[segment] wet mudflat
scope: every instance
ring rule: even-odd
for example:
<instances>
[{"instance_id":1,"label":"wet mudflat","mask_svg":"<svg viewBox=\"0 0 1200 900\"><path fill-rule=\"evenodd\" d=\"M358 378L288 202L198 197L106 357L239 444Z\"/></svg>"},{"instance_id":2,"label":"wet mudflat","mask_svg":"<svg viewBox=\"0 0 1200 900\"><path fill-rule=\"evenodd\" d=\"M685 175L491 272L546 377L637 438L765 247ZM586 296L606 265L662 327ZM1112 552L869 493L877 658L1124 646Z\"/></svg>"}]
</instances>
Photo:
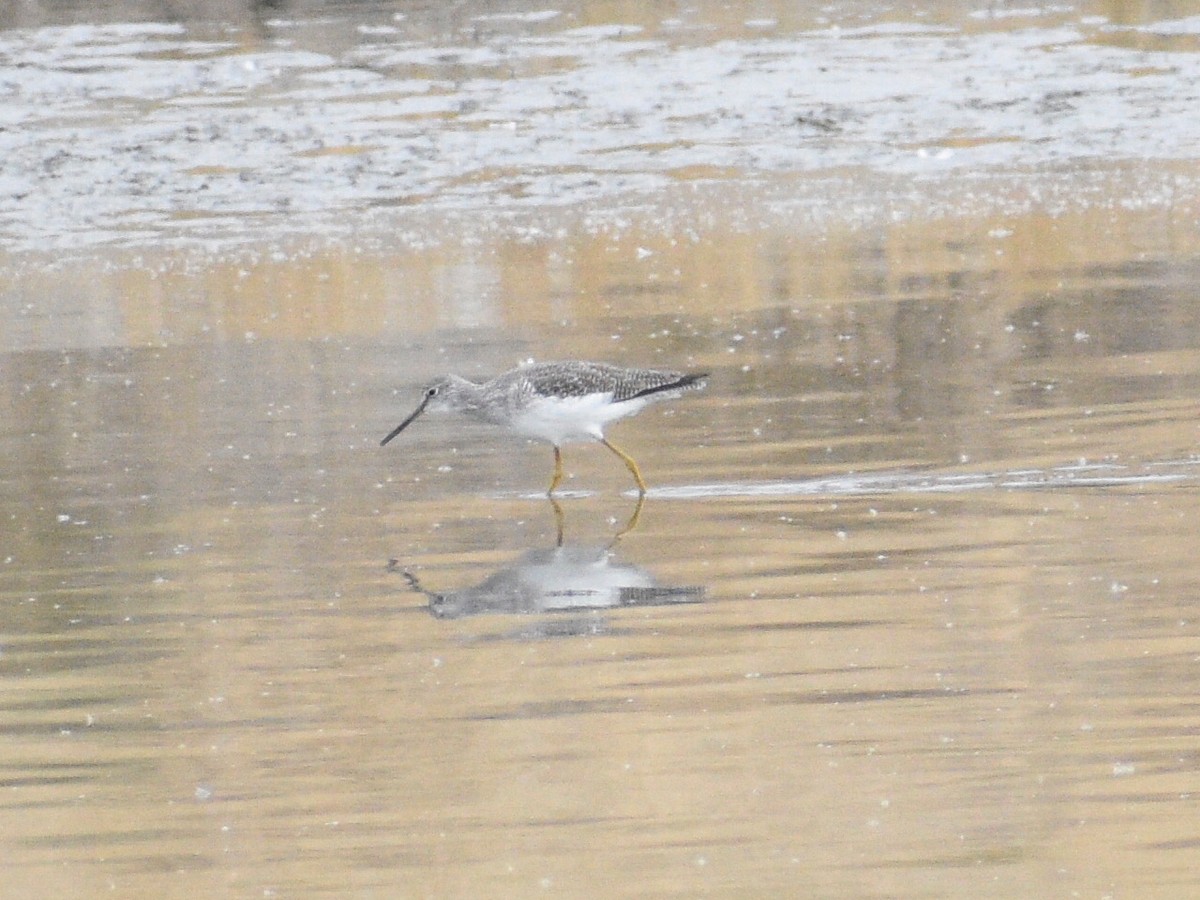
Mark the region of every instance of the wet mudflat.
<instances>
[{"instance_id":1,"label":"wet mudflat","mask_svg":"<svg viewBox=\"0 0 1200 900\"><path fill-rule=\"evenodd\" d=\"M317 19L304 11L257 22L28 26L0 33L21 126L0 132L10 151L0 206L0 673L0 822L5 896L1046 896L1185 897L1197 872L1197 647L1200 342L1194 117L1170 116L1196 63L1195 21L1077 6L1044 15L883 16L846 6L817 21L737 18L702 4L678 20L552 8L487 9L447 21L380 5ZM610 434L639 461L651 489L639 505L624 467L601 447L569 446L558 508L542 495L553 467L549 448L451 417L426 416L384 449L378 442L417 402L423 382L444 371L487 378L526 358L574 358L711 371L709 388L616 425ZM667 111L602 86L645 79ZM905 53L943 82L896 83ZM319 121L324 150L287 131ZM985 52L994 67L956 83Z\"/></svg>"}]
</instances>

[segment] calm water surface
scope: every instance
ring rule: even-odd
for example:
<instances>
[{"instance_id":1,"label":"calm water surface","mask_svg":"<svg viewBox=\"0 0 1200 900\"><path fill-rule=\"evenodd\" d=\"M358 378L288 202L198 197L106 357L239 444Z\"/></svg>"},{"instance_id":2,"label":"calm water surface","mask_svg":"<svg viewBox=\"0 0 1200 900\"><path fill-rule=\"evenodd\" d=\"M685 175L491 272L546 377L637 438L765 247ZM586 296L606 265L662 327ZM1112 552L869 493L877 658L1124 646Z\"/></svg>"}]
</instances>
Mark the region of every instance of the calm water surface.
<instances>
[{"instance_id":1,"label":"calm water surface","mask_svg":"<svg viewBox=\"0 0 1200 900\"><path fill-rule=\"evenodd\" d=\"M765 186L731 169L688 205L657 195L557 219L553 233L496 227L461 244L410 231L380 249L322 237L296 246L274 231L231 251L86 238L67 259L7 244L0 296L0 825L5 897L355 896L1183 897L1197 890L1200 690L1196 508L1200 489L1200 242L1189 197L998 213L994 202L950 216L937 200L944 182L918 184L901 221L882 209L816 226L778 211L746 216ZM639 461L652 490L639 505L624 467L601 447L571 446L558 508L542 495L553 467L549 448L450 417L426 416L384 449L378 442L417 402L423 382L445 370L485 378L528 358L578 357L712 372L708 388L614 426L610 435ZM1114 167L1102 177L1128 200L1143 182L1137 168ZM1028 182L1010 171L991 176L1017 194ZM1094 184L1095 167L1081 162L1062 173Z\"/></svg>"}]
</instances>

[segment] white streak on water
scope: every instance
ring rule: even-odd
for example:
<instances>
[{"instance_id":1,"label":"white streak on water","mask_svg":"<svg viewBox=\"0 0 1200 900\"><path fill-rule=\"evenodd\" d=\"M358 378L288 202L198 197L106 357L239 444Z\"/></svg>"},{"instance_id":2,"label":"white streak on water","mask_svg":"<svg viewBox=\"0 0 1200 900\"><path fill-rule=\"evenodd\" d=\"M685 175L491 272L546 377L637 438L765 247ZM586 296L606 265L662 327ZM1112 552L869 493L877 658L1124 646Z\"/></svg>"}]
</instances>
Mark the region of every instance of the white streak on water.
<instances>
[{"instance_id":1,"label":"white streak on water","mask_svg":"<svg viewBox=\"0 0 1200 900\"><path fill-rule=\"evenodd\" d=\"M1197 480L1196 460L1158 462L1135 468L1111 464L1072 465L1042 470L1032 469L992 473L891 472L847 475L789 481L712 483L680 486L651 487L650 497L665 499L694 499L728 497L831 496L865 496L902 493L959 493L990 490L1032 490L1119 487ZM1163 472L1162 468L1177 469Z\"/></svg>"}]
</instances>

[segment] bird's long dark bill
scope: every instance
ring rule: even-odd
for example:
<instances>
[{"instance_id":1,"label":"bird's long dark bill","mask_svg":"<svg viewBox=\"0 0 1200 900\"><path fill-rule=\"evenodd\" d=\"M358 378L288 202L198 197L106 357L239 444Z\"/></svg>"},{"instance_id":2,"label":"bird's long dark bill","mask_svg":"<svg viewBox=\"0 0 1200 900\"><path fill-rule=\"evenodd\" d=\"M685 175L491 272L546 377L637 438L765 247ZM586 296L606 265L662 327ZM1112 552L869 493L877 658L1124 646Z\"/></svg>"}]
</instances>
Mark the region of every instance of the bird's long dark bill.
<instances>
[{"instance_id":1,"label":"bird's long dark bill","mask_svg":"<svg viewBox=\"0 0 1200 900\"><path fill-rule=\"evenodd\" d=\"M385 445L389 442L401 432L410 424L423 413L429 401L429 397L427 395L412 413L381 441L381 446Z\"/></svg>"}]
</instances>

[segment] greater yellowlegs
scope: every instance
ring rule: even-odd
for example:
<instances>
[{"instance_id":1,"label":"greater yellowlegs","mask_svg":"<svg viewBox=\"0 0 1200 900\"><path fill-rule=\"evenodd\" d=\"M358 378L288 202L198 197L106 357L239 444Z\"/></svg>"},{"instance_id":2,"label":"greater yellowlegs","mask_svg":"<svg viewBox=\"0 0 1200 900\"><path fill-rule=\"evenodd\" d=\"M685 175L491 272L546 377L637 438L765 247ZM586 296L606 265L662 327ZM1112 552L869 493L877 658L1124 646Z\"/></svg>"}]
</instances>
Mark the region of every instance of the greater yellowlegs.
<instances>
[{"instance_id":1,"label":"greater yellowlegs","mask_svg":"<svg viewBox=\"0 0 1200 900\"><path fill-rule=\"evenodd\" d=\"M609 423L635 414L654 401L675 397L685 389L702 387L708 373L686 373L627 368L575 360L519 366L479 385L453 374L437 379L427 387L417 408L380 442L384 446L429 408L457 410L473 418L507 428L520 435L550 442L554 448L555 470L548 492L551 496L563 478L561 444L591 440L600 442L623 461L636 482L640 494L645 494L647 487L634 459L605 438L602 430Z\"/></svg>"}]
</instances>

